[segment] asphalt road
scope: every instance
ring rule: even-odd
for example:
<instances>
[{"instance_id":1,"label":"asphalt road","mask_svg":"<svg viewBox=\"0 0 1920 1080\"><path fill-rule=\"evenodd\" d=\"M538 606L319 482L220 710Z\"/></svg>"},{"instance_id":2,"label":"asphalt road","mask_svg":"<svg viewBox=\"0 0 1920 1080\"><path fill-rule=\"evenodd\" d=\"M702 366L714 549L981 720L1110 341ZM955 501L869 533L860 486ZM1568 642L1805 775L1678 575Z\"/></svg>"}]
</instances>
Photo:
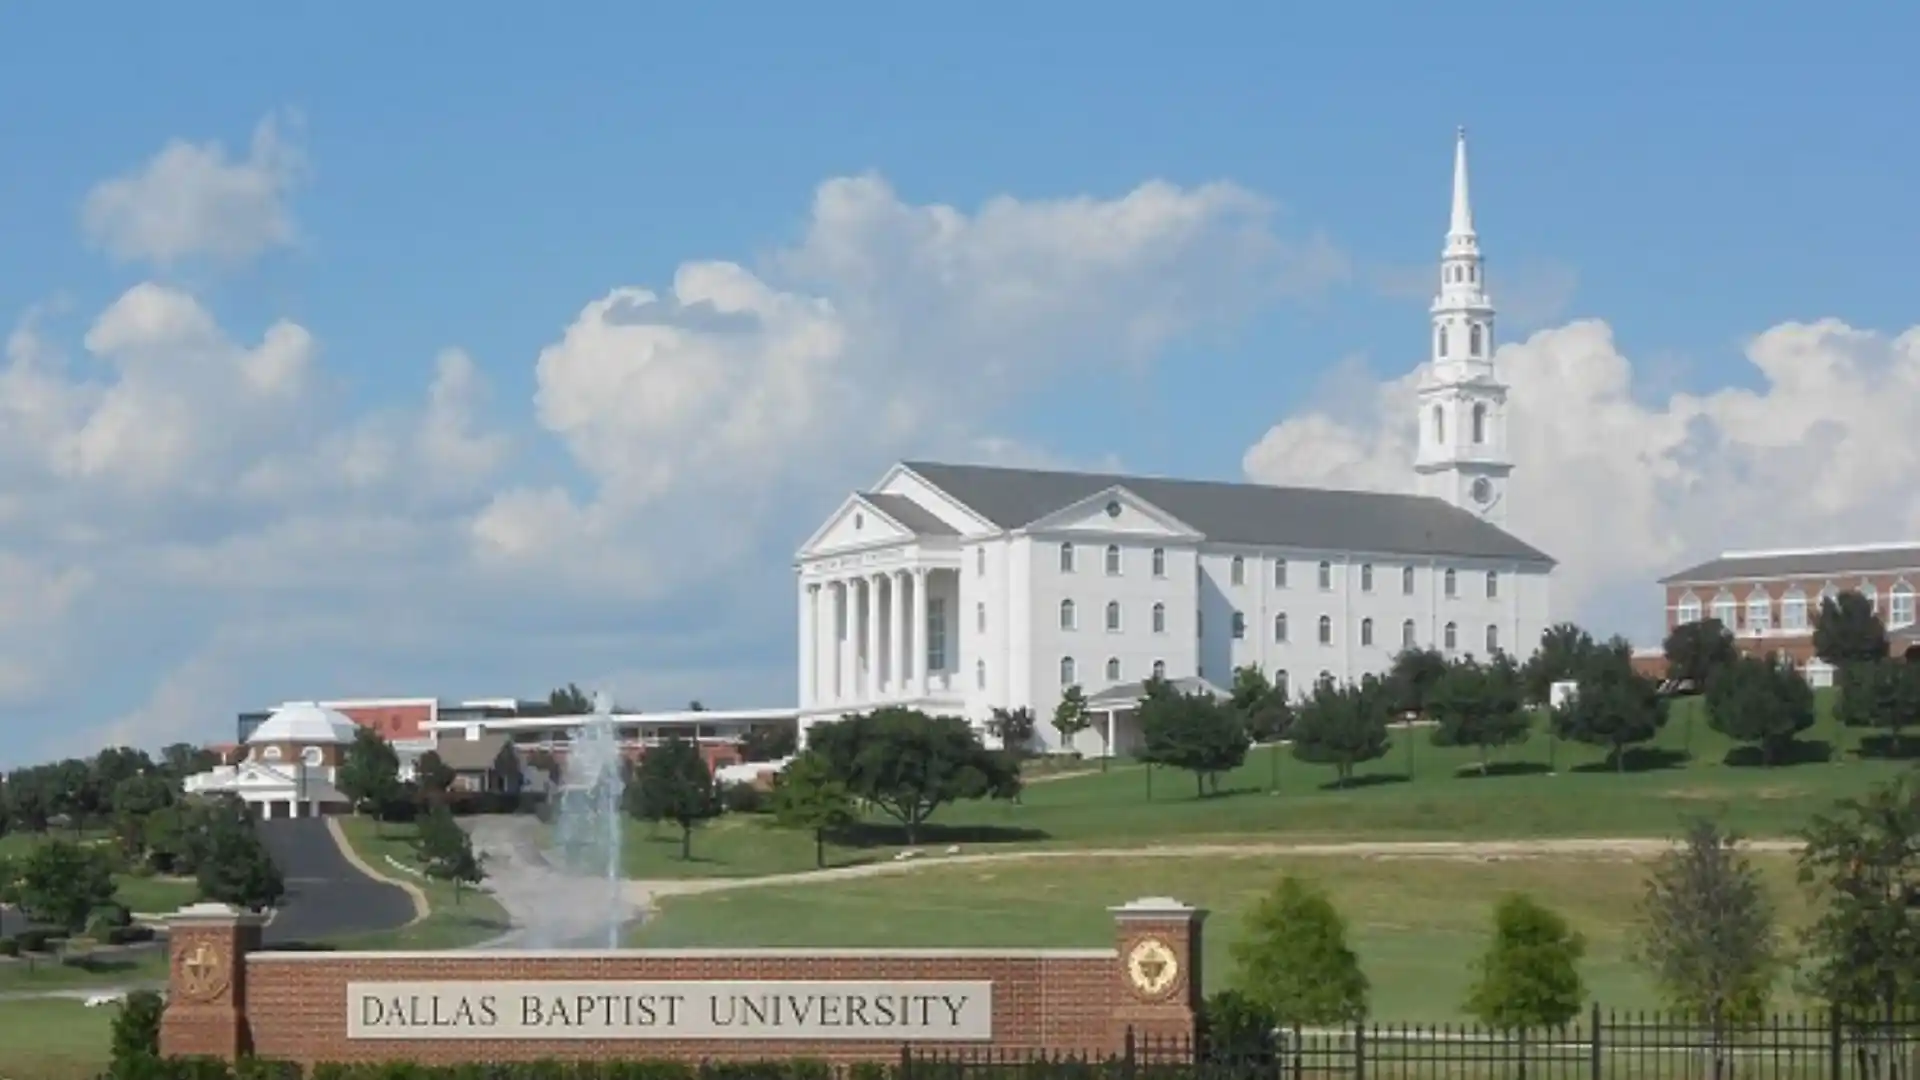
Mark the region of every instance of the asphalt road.
<instances>
[{"instance_id":1,"label":"asphalt road","mask_svg":"<svg viewBox=\"0 0 1920 1080\"><path fill-rule=\"evenodd\" d=\"M403 889L367 878L346 861L322 818L269 820L258 824L261 839L279 867L287 888L287 895L263 934L269 947L294 942L316 942L333 937L393 929L409 923L414 913L412 902Z\"/></svg>"}]
</instances>

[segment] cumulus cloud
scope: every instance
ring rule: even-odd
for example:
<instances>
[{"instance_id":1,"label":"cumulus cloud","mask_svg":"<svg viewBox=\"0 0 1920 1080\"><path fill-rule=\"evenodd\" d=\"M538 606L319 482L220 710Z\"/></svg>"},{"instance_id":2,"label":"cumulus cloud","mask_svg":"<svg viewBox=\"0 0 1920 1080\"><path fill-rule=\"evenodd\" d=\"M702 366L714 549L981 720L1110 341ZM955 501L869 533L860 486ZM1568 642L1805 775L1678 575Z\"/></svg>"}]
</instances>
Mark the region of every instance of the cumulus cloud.
<instances>
[{"instance_id":1,"label":"cumulus cloud","mask_svg":"<svg viewBox=\"0 0 1920 1080\"><path fill-rule=\"evenodd\" d=\"M1780 324L1757 335L1744 348L1754 387L1733 386L1706 393L1661 393L1618 349L1607 323L1590 319L1539 332L1497 351L1497 368L1512 387L1510 528L1562 561L1555 588L1555 613L1647 637L1659 631L1658 575L1725 548L1872 541L1913 535L1920 527L1920 489L1913 482L1920 451L1907 434L1920 403L1920 326L1891 337L1834 321ZM1245 453L1243 467L1257 481L1409 490L1414 443L1413 374L1379 383L1345 416L1317 410L1282 420Z\"/></svg>"},{"instance_id":2,"label":"cumulus cloud","mask_svg":"<svg viewBox=\"0 0 1920 1080\"><path fill-rule=\"evenodd\" d=\"M164 266L192 257L204 256L225 263L242 263L269 249L294 242L297 232L287 198L305 172L304 155L284 129L298 125L286 117L268 116L255 128L246 157L232 160L222 143L172 140L142 166L127 174L104 181L88 192L81 209L81 226L90 243L120 262L147 261Z\"/></svg>"}]
</instances>

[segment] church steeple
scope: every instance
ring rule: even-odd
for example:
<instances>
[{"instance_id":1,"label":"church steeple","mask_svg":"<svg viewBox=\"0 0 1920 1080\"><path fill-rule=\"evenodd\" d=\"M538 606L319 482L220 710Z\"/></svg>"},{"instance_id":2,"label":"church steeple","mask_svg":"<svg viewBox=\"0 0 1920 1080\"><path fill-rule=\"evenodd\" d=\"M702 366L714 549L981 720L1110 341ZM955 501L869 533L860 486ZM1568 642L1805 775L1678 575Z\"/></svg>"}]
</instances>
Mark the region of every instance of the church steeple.
<instances>
[{"instance_id":1,"label":"church steeple","mask_svg":"<svg viewBox=\"0 0 1920 1080\"><path fill-rule=\"evenodd\" d=\"M1471 209L1465 128L1456 135L1450 223L1440 262L1441 285L1431 307L1433 332L1430 362L1422 373L1419 391L1419 447L1415 465L1423 491L1497 522L1504 517L1505 482L1513 466L1506 460L1506 387L1498 381L1493 362L1494 307L1485 290L1484 266Z\"/></svg>"}]
</instances>

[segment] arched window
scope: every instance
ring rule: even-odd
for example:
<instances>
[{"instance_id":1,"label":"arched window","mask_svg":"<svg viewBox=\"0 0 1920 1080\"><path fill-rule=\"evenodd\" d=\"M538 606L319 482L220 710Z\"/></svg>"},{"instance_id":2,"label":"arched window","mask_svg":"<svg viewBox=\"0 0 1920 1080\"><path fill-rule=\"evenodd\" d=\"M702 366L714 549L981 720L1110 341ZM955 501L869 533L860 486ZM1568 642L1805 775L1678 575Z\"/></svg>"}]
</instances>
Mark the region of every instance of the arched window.
<instances>
[{"instance_id":1,"label":"arched window","mask_svg":"<svg viewBox=\"0 0 1920 1080\"><path fill-rule=\"evenodd\" d=\"M1105 621L1106 629L1110 632L1119 632L1121 628L1121 607L1117 601L1111 601L1106 605L1105 614Z\"/></svg>"},{"instance_id":2,"label":"arched window","mask_svg":"<svg viewBox=\"0 0 1920 1080\"><path fill-rule=\"evenodd\" d=\"M1793 586L1783 595L1781 603L1781 622L1783 630L1794 631L1803 631L1810 625L1807 598L1798 586ZM1683 599L1681 607L1681 622L1697 621L1700 616L1700 605L1698 599L1690 595ZM1692 614L1692 619L1686 617L1690 606Z\"/></svg>"},{"instance_id":3,"label":"arched window","mask_svg":"<svg viewBox=\"0 0 1920 1080\"><path fill-rule=\"evenodd\" d=\"M1676 609L1676 618L1678 626L1699 621L1702 616L1702 606L1700 600L1694 594L1689 593L1683 596ZM1804 616L1804 599L1802 599L1802 613Z\"/></svg>"},{"instance_id":4,"label":"arched window","mask_svg":"<svg viewBox=\"0 0 1920 1080\"><path fill-rule=\"evenodd\" d=\"M1487 410L1484 403L1476 403L1473 407L1471 415L1472 425L1472 439L1475 444L1482 444L1486 442L1486 430Z\"/></svg>"},{"instance_id":5,"label":"arched window","mask_svg":"<svg viewBox=\"0 0 1920 1080\"><path fill-rule=\"evenodd\" d=\"M1413 619L1408 619L1403 622L1401 629L1401 642L1402 648L1410 649L1416 647L1416 625Z\"/></svg>"},{"instance_id":6,"label":"arched window","mask_svg":"<svg viewBox=\"0 0 1920 1080\"><path fill-rule=\"evenodd\" d=\"M1155 603L1152 608L1151 623L1152 633L1166 633L1166 609L1164 603Z\"/></svg>"},{"instance_id":7,"label":"arched window","mask_svg":"<svg viewBox=\"0 0 1920 1080\"><path fill-rule=\"evenodd\" d=\"M1332 580L1331 563L1327 561L1321 561L1318 565L1318 583L1320 590L1332 590Z\"/></svg>"},{"instance_id":8,"label":"arched window","mask_svg":"<svg viewBox=\"0 0 1920 1080\"><path fill-rule=\"evenodd\" d=\"M1363 592L1371 592L1373 589L1373 567L1371 563L1361 565L1361 587Z\"/></svg>"},{"instance_id":9,"label":"arched window","mask_svg":"<svg viewBox=\"0 0 1920 1080\"><path fill-rule=\"evenodd\" d=\"M1152 575L1157 578L1164 578L1166 574L1166 553L1164 548L1153 548L1151 555L1151 567Z\"/></svg>"},{"instance_id":10,"label":"arched window","mask_svg":"<svg viewBox=\"0 0 1920 1080\"><path fill-rule=\"evenodd\" d=\"M1060 682L1062 686L1071 686L1076 684L1076 667L1074 659L1070 657L1062 657L1059 663L1059 670Z\"/></svg>"},{"instance_id":11,"label":"arched window","mask_svg":"<svg viewBox=\"0 0 1920 1080\"><path fill-rule=\"evenodd\" d=\"M1276 670L1273 680L1273 687L1278 697L1284 701L1290 697L1290 679L1289 674L1285 669Z\"/></svg>"},{"instance_id":12,"label":"arched window","mask_svg":"<svg viewBox=\"0 0 1920 1080\"><path fill-rule=\"evenodd\" d=\"M1165 673L1166 669L1164 660L1154 660L1151 670L1152 672L1152 677L1159 679L1165 678Z\"/></svg>"},{"instance_id":13,"label":"arched window","mask_svg":"<svg viewBox=\"0 0 1920 1080\"><path fill-rule=\"evenodd\" d=\"M1106 664L1106 678L1108 682L1113 683L1120 681L1121 677L1121 664L1119 658L1109 658Z\"/></svg>"},{"instance_id":14,"label":"arched window","mask_svg":"<svg viewBox=\"0 0 1920 1080\"><path fill-rule=\"evenodd\" d=\"M1499 631L1496 625L1490 624L1486 627L1485 636L1485 648L1487 656L1491 658L1499 653L1500 649L1499 639Z\"/></svg>"},{"instance_id":15,"label":"arched window","mask_svg":"<svg viewBox=\"0 0 1920 1080\"><path fill-rule=\"evenodd\" d=\"M1231 636L1236 640L1245 639L1245 617L1243 613L1237 610L1232 613L1230 623Z\"/></svg>"},{"instance_id":16,"label":"arched window","mask_svg":"<svg viewBox=\"0 0 1920 1080\"><path fill-rule=\"evenodd\" d=\"M1274 641L1282 643L1288 641L1288 617L1284 612L1274 616Z\"/></svg>"},{"instance_id":17,"label":"arched window","mask_svg":"<svg viewBox=\"0 0 1920 1080\"><path fill-rule=\"evenodd\" d=\"M1893 585L1889 592L1888 627L1893 628L1903 627L1913 624L1916 620L1915 590L1903 580Z\"/></svg>"},{"instance_id":18,"label":"arched window","mask_svg":"<svg viewBox=\"0 0 1920 1080\"><path fill-rule=\"evenodd\" d=\"M1723 591L1715 596L1712 605L1712 617L1717 620L1728 630L1737 630L1739 626L1739 610L1737 602L1731 593Z\"/></svg>"},{"instance_id":19,"label":"arched window","mask_svg":"<svg viewBox=\"0 0 1920 1080\"><path fill-rule=\"evenodd\" d=\"M1437 346L1436 351L1438 356L1444 358L1448 352L1448 334L1447 327L1443 325L1437 328Z\"/></svg>"},{"instance_id":20,"label":"arched window","mask_svg":"<svg viewBox=\"0 0 1920 1080\"><path fill-rule=\"evenodd\" d=\"M1444 573L1443 579L1444 585L1444 592L1447 597L1457 597L1457 575L1454 569L1449 568Z\"/></svg>"},{"instance_id":21,"label":"arched window","mask_svg":"<svg viewBox=\"0 0 1920 1080\"><path fill-rule=\"evenodd\" d=\"M1415 588L1415 569L1410 565L1401 570L1401 580L1404 595L1413 595Z\"/></svg>"},{"instance_id":22,"label":"arched window","mask_svg":"<svg viewBox=\"0 0 1920 1080\"><path fill-rule=\"evenodd\" d=\"M1332 644L1332 623L1329 616L1323 615L1318 619L1318 639L1320 644L1327 645Z\"/></svg>"},{"instance_id":23,"label":"arched window","mask_svg":"<svg viewBox=\"0 0 1920 1080\"><path fill-rule=\"evenodd\" d=\"M986 572L986 550L984 546L976 549L976 572L977 576L984 576Z\"/></svg>"},{"instance_id":24,"label":"arched window","mask_svg":"<svg viewBox=\"0 0 1920 1080\"><path fill-rule=\"evenodd\" d=\"M1860 594L1868 603L1869 609L1875 613L1879 613L1878 592L1871 583L1863 581L1860 585L1858 590Z\"/></svg>"},{"instance_id":25,"label":"arched window","mask_svg":"<svg viewBox=\"0 0 1920 1080\"><path fill-rule=\"evenodd\" d=\"M1433 441L1437 444L1443 444L1446 440L1444 412L1441 406L1437 404L1432 407L1431 414Z\"/></svg>"},{"instance_id":26,"label":"arched window","mask_svg":"<svg viewBox=\"0 0 1920 1080\"><path fill-rule=\"evenodd\" d=\"M1110 576L1118 576L1121 572L1121 550L1118 545L1108 545L1105 551L1105 573Z\"/></svg>"},{"instance_id":27,"label":"arched window","mask_svg":"<svg viewBox=\"0 0 1920 1080\"><path fill-rule=\"evenodd\" d=\"M1235 555L1232 559L1230 565L1230 581L1233 586L1240 586L1244 584L1245 576L1245 561L1243 557Z\"/></svg>"},{"instance_id":28,"label":"arched window","mask_svg":"<svg viewBox=\"0 0 1920 1080\"><path fill-rule=\"evenodd\" d=\"M1074 545L1070 542L1063 542L1059 548L1059 569L1061 573L1072 573L1075 568L1075 556Z\"/></svg>"},{"instance_id":29,"label":"arched window","mask_svg":"<svg viewBox=\"0 0 1920 1080\"><path fill-rule=\"evenodd\" d=\"M324 757L322 749L317 746L309 746L302 751L301 758L305 765L311 767L318 767L322 765Z\"/></svg>"},{"instance_id":30,"label":"arched window","mask_svg":"<svg viewBox=\"0 0 1920 1080\"><path fill-rule=\"evenodd\" d=\"M1059 625L1062 630L1073 630L1076 626L1076 612L1074 603L1070 598L1060 601L1059 610Z\"/></svg>"},{"instance_id":31,"label":"arched window","mask_svg":"<svg viewBox=\"0 0 1920 1080\"><path fill-rule=\"evenodd\" d=\"M975 665L976 685L977 689L985 690L986 684L986 668L984 660L977 660Z\"/></svg>"},{"instance_id":32,"label":"arched window","mask_svg":"<svg viewBox=\"0 0 1920 1080\"><path fill-rule=\"evenodd\" d=\"M1772 598L1763 588L1755 588L1746 598L1746 622L1748 629L1763 632L1772 628Z\"/></svg>"},{"instance_id":33,"label":"arched window","mask_svg":"<svg viewBox=\"0 0 1920 1080\"><path fill-rule=\"evenodd\" d=\"M1481 357L1484 345L1483 327L1476 323L1470 326L1469 354L1473 357Z\"/></svg>"},{"instance_id":34,"label":"arched window","mask_svg":"<svg viewBox=\"0 0 1920 1080\"><path fill-rule=\"evenodd\" d=\"M1447 651L1454 651L1458 648L1457 633L1457 624L1448 621L1444 628L1444 646Z\"/></svg>"},{"instance_id":35,"label":"arched window","mask_svg":"<svg viewBox=\"0 0 1920 1080\"><path fill-rule=\"evenodd\" d=\"M1373 620L1370 618L1363 618L1360 630L1361 646L1371 646L1373 643Z\"/></svg>"},{"instance_id":36,"label":"arched window","mask_svg":"<svg viewBox=\"0 0 1920 1080\"><path fill-rule=\"evenodd\" d=\"M267 761L279 761L282 756L281 748L277 746L268 746L261 752L261 758Z\"/></svg>"}]
</instances>

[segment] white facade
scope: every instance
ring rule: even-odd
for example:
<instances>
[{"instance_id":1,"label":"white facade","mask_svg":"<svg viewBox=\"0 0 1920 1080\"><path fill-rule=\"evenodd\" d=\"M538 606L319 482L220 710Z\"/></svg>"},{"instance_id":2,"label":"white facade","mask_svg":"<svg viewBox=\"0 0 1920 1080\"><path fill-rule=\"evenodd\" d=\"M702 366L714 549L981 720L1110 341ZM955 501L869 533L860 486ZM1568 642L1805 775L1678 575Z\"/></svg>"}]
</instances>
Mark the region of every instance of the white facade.
<instances>
[{"instance_id":1,"label":"white facade","mask_svg":"<svg viewBox=\"0 0 1920 1080\"><path fill-rule=\"evenodd\" d=\"M262 818L314 817L345 806L348 800L335 787L338 757L354 740L357 729L350 717L314 702L289 702L276 709L246 740L244 760L184 778L183 789L186 794L223 794L237 796Z\"/></svg>"},{"instance_id":2,"label":"white facade","mask_svg":"<svg viewBox=\"0 0 1920 1080\"><path fill-rule=\"evenodd\" d=\"M1388 670L1395 655L1409 646L1438 648L1450 655L1530 654L1548 625L1551 560L1497 529L1505 514L1507 400L1492 365L1492 318L1467 196L1464 134L1456 152L1453 216L1434 313L1433 358L1422 375L1422 437L1415 467L1423 497L1380 496L1476 539L1488 555L1437 554L1380 526L1335 546L1225 541L1134 490L1170 491L1181 483L1116 477L1052 503L1046 493L1072 490L1072 475L1000 470L1026 489L990 508L982 494L946 490L924 473L961 467L896 465L869 491L850 496L798 554L799 714L802 730L812 722L891 703L985 721L995 707L1033 709L1043 744L1058 740L1047 721L1067 685L1092 693L1157 675L1229 685L1236 667L1255 665L1299 696L1321 675L1345 681ZM1185 501L1246 534L1315 534L1269 515L1253 525L1233 522L1235 493L1269 508L1287 492L1257 485L1196 485Z\"/></svg>"}]
</instances>

